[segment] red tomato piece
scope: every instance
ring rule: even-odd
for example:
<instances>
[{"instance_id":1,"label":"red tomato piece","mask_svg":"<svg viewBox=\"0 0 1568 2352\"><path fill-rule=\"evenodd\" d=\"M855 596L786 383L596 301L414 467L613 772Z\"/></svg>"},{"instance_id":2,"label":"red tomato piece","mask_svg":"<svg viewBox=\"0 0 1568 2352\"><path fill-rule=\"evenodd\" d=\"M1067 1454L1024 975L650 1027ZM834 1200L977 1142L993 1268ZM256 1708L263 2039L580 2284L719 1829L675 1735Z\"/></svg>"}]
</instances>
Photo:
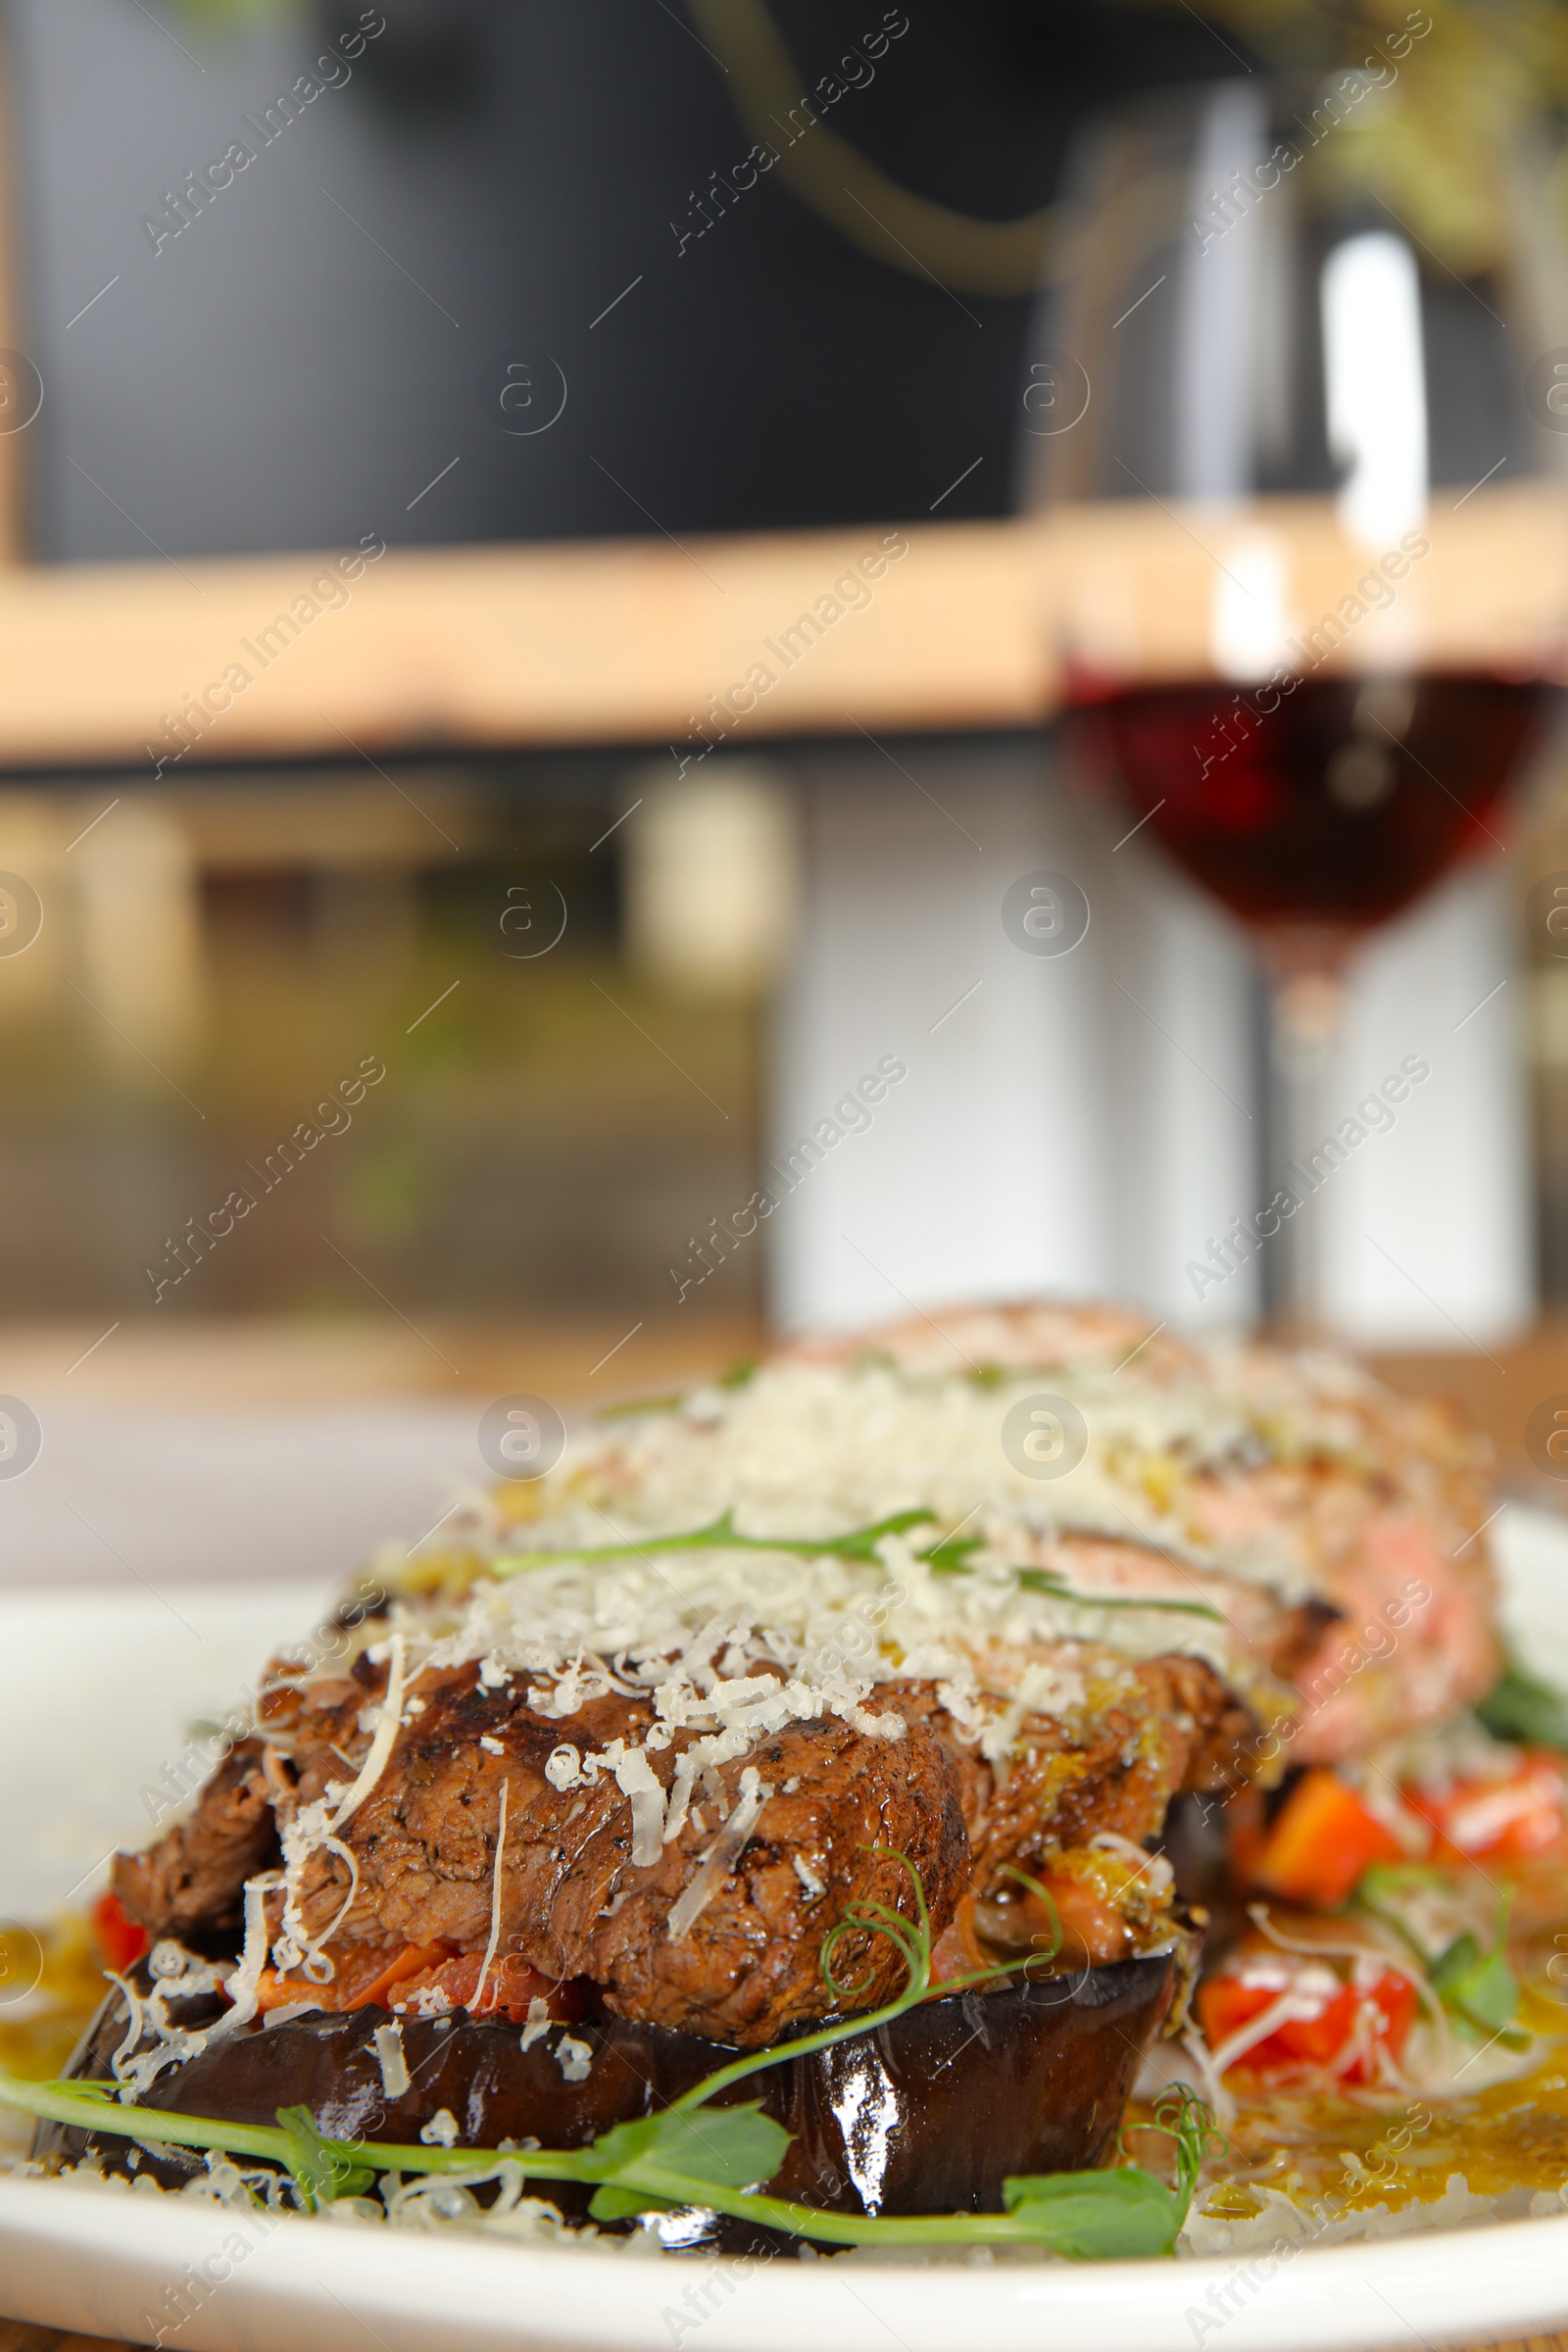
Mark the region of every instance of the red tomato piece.
<instances>
[{"instance_id":1,"label":"red tomato piece","mask_svg":"<svg viewBox=\"0 0 1568 2352\"><path fill-rule=\"evenodd\" d=\"M1404 1859L1399 1839L1363 1802L1355 1790L1324 1767L1308 1770L1293 1790L1266 1835L1255 1870L1260 1883L1289 1897L1326 1910L1345 1902L1365 1870L1376 1861Z\"/></svg>"},{"instance_id":2,"label":"red tomato piece","mask_svg":"<svg viewBox=\"0 0 1568 2352\"><path fill-rule=\"evenodd\" d=\"M439 1993L443 2009L466 2008L474 2016L506 2015L514 2023L525 2023L533 1998L544 1998L553 2021L574 2024L585 2014L586 1987L582 1980L556 1981L544 1976L516 1955L495 1958L485 1972L480 1953L470 1953L450 1958L399 1984L391 2005L397 2012L418 2012L421 1993Z\"/></svg>"},{"instance_id":3,"label":"red tomato piece","mask_svg":"<svg viewBox=\"0 0 1568 2352\"><path fill-rule=\"evenodd\" d=\"M93 1906L90 1915L90 1924L107 1967L117 1973L122 1973L149 1950L149 1940L145 1931L130 1921L113 1891L106 1891Z\"/></svg>"},{"instance_id":4,"label":"red tomato piece","mask_svg":"<svg viewBox=\"0 0 1568 2352\"><path fill-rule=\"evenodd\" d=\"M1347 2083L1364 2083L1376 2078L1378 2044L1396 2061L1401 2055L1418 2008L1410 1982L1394 1971L1383 1971L1366 1989L1341 1982L1331 1992L1326 1985L1307 1993L1304 1981L1298 1991L1302 2014L1287 2019L1232 2061L1236 2069L1260 2076L1312 2073L1331 2074ZM1216 2050L1281 1999L1282 1984L1250 1984L1223 1974L1202 1983L1196 1999L1205 2037ZM1346 2054L1358 2035L1364 2044L1347 2064ZM1301 1970L1318 1970L1322 1964L1303 1961Z\"/></svg>"},{"instance_id":5,"label":"red tomato piece","mask_svg":"<svg viewBox=\"0 0 1568 2352\"><path fill-rule=\"evenodd\" d=\"M323 1948L334 1964L334 1976L324 1984L316 1983L302 1972L283 1974L270 1967L261 1972L257 1993L258 2006L263 2012L300 2002L330 2011L346 2011L368 2005L387 2005L386 1995L393 1985L447 1959L453 1947L445 1941L429 1945L377 1946L331 1943Z\"/></svg>"},{"instance_id":6,"label":"red tomato piece","mask_svg":"<svg viewBox=\"0 0 1568 2352\"><path fill-rule=\"evenodd\" d=\"M1490 1856L1519 1860L1562 1842L1567 1833L1564 1760L1551 1751L1527 1751L1516 1770L1503 1780L1460 1781L1442 1792L1417 1788L1404 1791L1406 1802L1435 1828L1439 1859Z\"/></svg>"}]
</instances>

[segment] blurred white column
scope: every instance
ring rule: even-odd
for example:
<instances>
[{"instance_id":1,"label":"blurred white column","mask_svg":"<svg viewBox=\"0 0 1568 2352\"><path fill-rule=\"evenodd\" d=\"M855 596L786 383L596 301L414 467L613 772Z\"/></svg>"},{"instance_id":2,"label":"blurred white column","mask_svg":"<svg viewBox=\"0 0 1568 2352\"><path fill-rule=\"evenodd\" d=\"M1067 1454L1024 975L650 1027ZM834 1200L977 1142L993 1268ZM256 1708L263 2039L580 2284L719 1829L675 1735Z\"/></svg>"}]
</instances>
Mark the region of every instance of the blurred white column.
<instances>
[{"instance_id":1,"label":"blurred white column","mask_svg":"<svg viewBox=\"0 0 1568 2352\"><path fill-rule=\"evenodd\" d=\"M1257 984L1242 933L1140 838L1117 845L1111 818L1061 805L1044 749L895 746L904 774L876 753L800 760L805 902L795 963L781 995L767 1146L775 1162L813 1132L830 1138L769 1221L772 1309L783 1325L857 1323L971 1298L1115 1295L1181 1329L1242 1328L1260 1313L1259 1263L1241 1257L1222 1282L1196 1284L1188 1272L1287 1179L1268 1168L1262 1124ZM1345 1038L1329 1098L1336 1127L1411 1055L1431 1068L1345 1158L1305 1210L1326 1220L1328 1302L1335 1327L1362 1346L1485 1344L1528 1320L1533 1304L1528 1126L1508 877L1494 870L1459 878L1372 948L1352 973ZM1018 953L1000 919L1008 884L1042 867L1068 872L1088 896L1093 917L1082 946L1054 959ZM868 1115L833 1109L885 1055L908 1065Z\"/></svg>"},{"instance_id":2,"label":"blurred white column","mask_svg":"<svg viewBox=\"0 0 1568 2352\"><path fill-rule=\"evenodd\" d=\"M1361 1344L1455 1348L1494 1343L1529 1322L1536 1305L1524 1024L1527 1016L1511 873L1503 861L1458 877L1393 928L1365 956L1354 974L1345 1036L1329 1092L1330 1115L1366 1129L1314 1201L1326 1220L1328 1305L1334 1326ZM1430 1068L1387 1113L1396 1123L1383 1127L1373 1098L1408 1058Z\"/></svg>"},{"instance_id":3,"label":"blurred white column","mask_svg":"<svg viewBox=\"0 0 1568 2352\"><path fill-rule=\"evenodd\" d=\"M1262 1146L1262 1110L1257 1099L1260 985L1242 931L1139 834L1128 841L1119 809L1095 815L1090 890L1102 919L1097 976L1114 1022L1114 1046L1101 1076L1113 1142L1119 1293L1178 1329L1205 1331L1250 1327L1262 1311L1262 1288L1257 1260L1232 1250L1233 1270L1218 1284L1189 1274L1189 1265L1206 1260L1234 1218L1253 1209Z\"/></svg>"},{"instance_id":4,"label":"blurred white column","mask_svg":"<svg viewBox=\"0 0 1568 2352\"><path fill-rule=\"evenodd\" d=\"M825 1120L850 1128L798 1182L770 1222L772 1307L783 1324L849 1324L963 1298L1124 1294L1173 1320L1199 1320L1197 1300L1182 1296L1182 1259L1250 1199L1251 1158L1245 968L1215 918L1155 889L1057 798L1044 749L899 747L896 767L878 753L801 760L807 891L795 967L781 998L770 1138L775 1162ZM1003 927L1003 899L1014 880L1042 868L1069 873L1091 901L1091 926L1081 945L1060 957L1022 954ZM862 1128L833 1119L834 1105L886 1056L907 1065ZM1228 1285L1219 1314L1244 1321L1253 1306L1249 1275ZM1211 1293L1200 1319L1218 1320Z\"/></svg>"}]
</instances>

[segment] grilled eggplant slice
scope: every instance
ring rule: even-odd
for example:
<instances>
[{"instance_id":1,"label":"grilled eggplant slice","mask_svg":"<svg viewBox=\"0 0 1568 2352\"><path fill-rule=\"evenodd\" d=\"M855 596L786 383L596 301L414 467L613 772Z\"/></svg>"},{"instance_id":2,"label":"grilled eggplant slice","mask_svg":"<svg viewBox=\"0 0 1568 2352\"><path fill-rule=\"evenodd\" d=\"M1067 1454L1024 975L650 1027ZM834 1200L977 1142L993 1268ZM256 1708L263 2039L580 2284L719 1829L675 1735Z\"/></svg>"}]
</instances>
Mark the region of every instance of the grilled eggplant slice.
<instances>
[{"instance_id":1,"label":"grilled eggplant slice","mask_svg":"<svg viewBox=\"0 0 1568 2352\"><path fill-rule=\"evenodd\" d=\"M857 2214L1000 2210L1006 2176L1096 2168L1110 2152L1134 2076L1172 2000L1176 1955L1167 1951L1061 1976L928 2000L888 2024L760 2073L729 2092L732 2101L758 2097L793 2136L772 2191L830 2211ZM611 2016L566 2030L593 2054L587 2077L574 2082L564 2075L557 2028L525 2049L515 2026L455 2015L400 2021L410 2088L389 2096L373 2038L389 2013L369 2007L245 2029L156 2078L144 2103L181 2113L270 2125L280 2107L303 2103L328 2137L410 2144L446 2110L457 2123L459 2141L489 2149L507 2140L568 2148L669 2103L738 2052L695 2035ZM69 2164L94 2150L109 2170L127 2168L125 2141L44 2123L33 2153ZM72 2069L74 2077L104 2079L124 2033L125 2007L119 1990L107 2001ZM672 2243L749 2245L759 2238L753 2227L691 2214L665 2225ZM142 2152L136 2168L172 2188L202 2173L202 2156L172 2147ZM589 2191L558 2182L546 2191L569 2215L582 2215Z\"/></svg>"}]
</instances>

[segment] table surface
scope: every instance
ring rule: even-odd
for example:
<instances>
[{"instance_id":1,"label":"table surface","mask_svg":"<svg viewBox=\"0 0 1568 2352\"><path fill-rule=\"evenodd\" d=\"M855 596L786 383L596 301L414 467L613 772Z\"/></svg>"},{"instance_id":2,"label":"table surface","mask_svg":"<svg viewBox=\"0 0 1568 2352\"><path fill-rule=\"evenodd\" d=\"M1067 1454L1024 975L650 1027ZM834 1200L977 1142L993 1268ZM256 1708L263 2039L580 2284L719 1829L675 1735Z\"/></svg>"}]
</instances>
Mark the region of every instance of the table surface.
<instances>
[{"instance_id":1,"label":"table surface","mask_svg":"<svg viewBox=\"0 0 1568 2352\"><path fill-rule=\"evenodd\" d=\"M100 1365L88 1393L104 1401L134 1396L139 1404L263 1406L313 1400L360 1401L390 1396L453 1396L454 1386L435 1387L414 1349L382 1331L213 1324L176 1336L129 1331L123 1349ZM1524 1427L1538 1404L1560 1394L1568 1403L1568 1322L1547 1324L1492 1351L1381 1355L1373 1360L1380 1375L1402 1394L1447 1396L1494 1440L1502 1492L1568 1510L1568 1487L1544 1477L1525 1451ZM618 1335L588 1324L443 1327L465 1375L454 1385L464 1394L492 1394L527 1387L565 1397L591 1396L589 1368ZM626 1343L621 1394L699 1374L755 1351L762 1337L755 1326L714 1322L642 1331ZM0 1335L0 1360L32 1366L41 1377L73 1360L74 1331L33 1328ZM0 2319L0 2352L126 2352L96 2339ZM1568 2335L1554 2335L1466 2352L1568 2352Z\"/></svg>"}]
</instances>

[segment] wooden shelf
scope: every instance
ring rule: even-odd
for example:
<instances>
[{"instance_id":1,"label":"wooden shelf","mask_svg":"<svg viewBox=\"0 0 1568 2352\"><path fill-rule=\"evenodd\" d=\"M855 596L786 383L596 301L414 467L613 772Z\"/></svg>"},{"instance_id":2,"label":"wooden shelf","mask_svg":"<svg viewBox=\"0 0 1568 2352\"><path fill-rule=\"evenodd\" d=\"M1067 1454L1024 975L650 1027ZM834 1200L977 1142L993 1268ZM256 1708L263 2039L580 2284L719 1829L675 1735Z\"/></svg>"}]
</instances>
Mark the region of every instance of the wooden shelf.
<instances>
[{"instance_id":1,"label":"wooden shelf","mask_svg":"<svg viewBox=\"0 0 1568 2352\"><path fill-rule=\"evenodd\" d=\"M691 724L760 662L777 680L725 734L738 749L780 735L853 733L848 708L869 729L1028 726L1048 710L1041 635L1030 623L1031 534L1008 525L956 525L891 534L876 526L776 537L590 543L384 554L262 667L260 634L310 590L329 557L0 570L0 763L13 772L75 763L152 772L165 721L239 662L253 677L166 776L208 763L286 758L353 758L363 750L686 744ZM907 551L870 581L856 569L890 535ZM819 636L799 629L794 654L784 638L804 614L819 614ZM855 573L858 583L835 599L833 583Z\"/></svg>"},{"instance_id":2,"label":"wooden shelf","mask_svg":"<svg viewBox=\"0 0 1568 2352\"><path fill-rule=\"evenodd\" d=\"M1568 529L1559 496L1528 485L1432 501L1426 553L1396 564L1397 588L1377 577L1370 551L1345 539L1330 500L1276 500L1250 507L1170 510L1135 499L1060 514L1050 522L952 523L670 541L666 538L388 553L313 598L332 552L184 564L0 567L0 767L16 773L85 765L152 774L157 754L177 749L164 723L213 688L219 704L165 777L218 764L411 752L636 745L702 754L705 740L743 752L777 738L1030 728L1053 712L1067 639L1100 670L1182 679L1212 670L1221 604L1264 558L1281 584L1269 626L1298 633L1293 665L1385 669L1410 662L1531 673L1559 666L1568 600ZM745 707L714 724L711 711L730 697Z\"/></svg>"}]
</instances>

